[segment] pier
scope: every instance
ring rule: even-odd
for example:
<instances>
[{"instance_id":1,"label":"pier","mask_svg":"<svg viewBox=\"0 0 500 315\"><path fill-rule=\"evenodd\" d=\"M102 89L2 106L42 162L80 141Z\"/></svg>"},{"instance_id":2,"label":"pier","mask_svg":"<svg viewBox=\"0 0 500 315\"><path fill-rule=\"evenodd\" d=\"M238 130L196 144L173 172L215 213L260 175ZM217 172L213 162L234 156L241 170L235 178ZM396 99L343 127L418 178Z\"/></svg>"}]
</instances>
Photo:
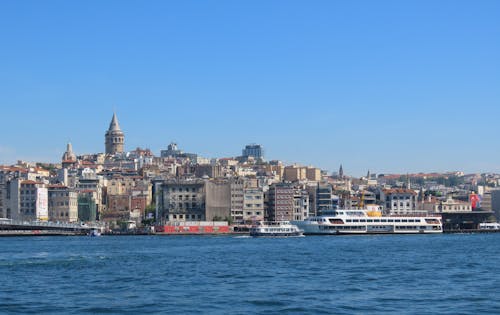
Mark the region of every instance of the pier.
<instances>
[{"instance_id":1,"label":"pier","mask_svg":"<svg viewBox=\"0 0 500 315\"><path fill-rule=\"evenodd\" d=\"M36 221L24 221L18 220L2 219L0 222L0 236L38 236L71 235L86 235L93 229L97 229L102 230L103 226L96 224L63 223L56 222Z\"/></svg>"}]
</instances>

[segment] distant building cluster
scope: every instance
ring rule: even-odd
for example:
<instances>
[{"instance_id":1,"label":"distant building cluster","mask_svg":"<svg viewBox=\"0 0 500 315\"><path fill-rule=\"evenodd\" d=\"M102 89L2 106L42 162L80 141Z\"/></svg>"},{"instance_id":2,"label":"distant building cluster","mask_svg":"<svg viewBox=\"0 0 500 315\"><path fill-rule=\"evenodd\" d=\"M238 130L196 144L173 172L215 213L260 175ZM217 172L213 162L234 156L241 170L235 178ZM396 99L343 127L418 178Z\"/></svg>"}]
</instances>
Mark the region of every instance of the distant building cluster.
<instances>
[{"instance_id":1,"label":"distant building cluster","mask_svg":"<svg viewBox=\"0 0 500 315\"><path fill-rule=\"evenodd\" d=\"M19 162L12 166L0 166L0 218L65 222L85 222L102 221L112 225L134 222L137 226L151 222L160 223L182 221L227 221L233 224L248 224L263 220L302 220L333 208L363 208L369 205L377 205L387 214L405 215L420 212L442 213L451 212L471 212L479 210L494 211L498 217L500 213L500 176L493 174L465 174L461 173L393 175L368 173L366 177L358 178L346 176L342 165L333 175L316 167L293 164L287 165L280 161L265 159L263 147L258 144L249 144L243 148L241 156L218 158L207 158L180 150L177 143L170 143L157 157L148 149L125 150L125 136L114 113L105 137L104 153L77 155L73 150L73 145L68 144L60 163L52 164ZM470 202L473 194L480 196L475 204Z\"/></svg>"}]
</instances>

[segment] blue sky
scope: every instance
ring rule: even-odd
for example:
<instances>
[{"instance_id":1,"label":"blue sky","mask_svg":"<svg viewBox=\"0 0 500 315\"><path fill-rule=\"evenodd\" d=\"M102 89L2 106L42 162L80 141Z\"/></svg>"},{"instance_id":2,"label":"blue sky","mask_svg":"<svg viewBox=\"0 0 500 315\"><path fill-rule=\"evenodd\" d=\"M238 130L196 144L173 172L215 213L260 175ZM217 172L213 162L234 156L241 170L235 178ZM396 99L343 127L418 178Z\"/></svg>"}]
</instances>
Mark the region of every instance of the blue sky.
<instances>
[{"instance_id":1,"label":"blue sky","mask_svg":"<svg viewBox=\"0 0 500 315\"><path fill-rule=\"evenodd\" d=\"M171 141L177 141L182 149L209 157L237 156L246 143L264 144L267 158L314 165L329 170L337 170L341 162L348 174L363 175L369 169L376 173L461 170L468 172L500 171L500 140L499 136L500 96L500 1L438 1L6 1L0 2L0 163L12 163L18 159L50 161L59 161L67 142L71 141L77 154L103 151L105 131L115 108L126 137L126 148L147 147L157 153Z\"/></svg>"}]
</instances>

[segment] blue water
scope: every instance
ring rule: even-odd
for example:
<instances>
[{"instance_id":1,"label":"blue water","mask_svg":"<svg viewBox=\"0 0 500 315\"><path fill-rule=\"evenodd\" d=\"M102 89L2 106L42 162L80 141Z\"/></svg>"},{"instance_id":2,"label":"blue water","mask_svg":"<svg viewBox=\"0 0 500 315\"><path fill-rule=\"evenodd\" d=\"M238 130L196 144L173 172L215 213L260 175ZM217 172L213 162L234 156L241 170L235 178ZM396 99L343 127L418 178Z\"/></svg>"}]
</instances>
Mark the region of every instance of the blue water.
<instances>
[{"instance_id":1,"label":"blue water","mask_svg":"<svg viewBox=\"0 0 500 315\"><path fill-rule=\"evenodd\" d=\"M112 314L181 314L192 313L215 314L425 314L435 313L446 314L500 313L500 234L460 235L362 236L348 236L259 239L236 237L168 237L130 236L94 238L76 237L0 238L0 314L85 314L89 313Z\"/></svg>"}]
</instances>

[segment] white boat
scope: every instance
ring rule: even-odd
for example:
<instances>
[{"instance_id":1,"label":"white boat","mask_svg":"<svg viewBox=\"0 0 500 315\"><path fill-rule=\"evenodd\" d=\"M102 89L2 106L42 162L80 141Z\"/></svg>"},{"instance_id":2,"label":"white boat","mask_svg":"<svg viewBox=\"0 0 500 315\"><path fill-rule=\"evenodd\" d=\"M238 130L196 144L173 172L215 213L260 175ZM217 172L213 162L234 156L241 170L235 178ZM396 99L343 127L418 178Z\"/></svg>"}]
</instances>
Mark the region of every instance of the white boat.
<instances>
[{"instance_id":1,"label":"white boat","mask_svg":"<svg viewBox=\"0 0 500 315\"><path fill-rule=\"evenodd\" d=\"M96 237L101 236L101 234L99 230L97 229L91 229L90 233L89 231L89 236L92 237Z\"/></svg>"},{"instance_id":2,"label":"white boat","mask_svg":"<svg viewBox=\"0 0 500 315\"><path fill-rule=\"evenodd\" d=\"M250 236L257 237L279 237L302 236L304 232L297 227L297 226L292 224L288 221L260 221L251 227L250 232Z\"/></svg>"},{"instance_id":3,"label":"white boat","mask_svg":"<svg viewBox=\"0 0 500 315\"><path fill-rule=\"evenodd\" d=\"M481 230L500 230L500 223L496 222L491 222L493 223L480 223L479 228Z\"/></svg>"},{"instance_id":4,"label":"white boat","mask_svg":"<svg viewBox=\"0 0 500 315\"><path fill-rule=\"evenodd\" d=\"M382 216L380 211L356 210L331 210L324 211L322 215L311 217L303 221L292 221L297 227L303 230L305 235L326 234L330 235L345 234L405 234L428 233L442 233L442 221L441 216L429 215L418 216L416 215L408 215Z\"/></svg>"}]
</instances>

